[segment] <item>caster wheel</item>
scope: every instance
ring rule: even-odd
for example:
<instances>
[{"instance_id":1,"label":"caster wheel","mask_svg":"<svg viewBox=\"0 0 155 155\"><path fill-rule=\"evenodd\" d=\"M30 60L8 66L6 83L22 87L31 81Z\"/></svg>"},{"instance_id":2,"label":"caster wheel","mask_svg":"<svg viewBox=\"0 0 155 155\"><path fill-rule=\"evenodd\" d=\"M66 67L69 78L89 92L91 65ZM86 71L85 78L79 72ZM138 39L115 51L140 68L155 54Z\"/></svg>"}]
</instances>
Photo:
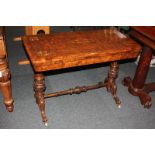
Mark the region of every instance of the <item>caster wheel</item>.
<instances>
[{"instance_id":1,"label":"caster wheel","mask_svg":"<svg viewBox=\"0 0 155 155\"><path fill-rule=\"evenodd\" d=\"M43 124L47 127L48 126L48 122L46 122Z\"/></svg>"},{"instance_id":2,"label":"caster wheel","mask_svg":"<svg viewBox=\"0 0 155 155\"><path fill-rule=\"evenodd\" d=\"M117 105L118 108L120 109L121 108L121 104Z\"/></svg>"}]
</instances>

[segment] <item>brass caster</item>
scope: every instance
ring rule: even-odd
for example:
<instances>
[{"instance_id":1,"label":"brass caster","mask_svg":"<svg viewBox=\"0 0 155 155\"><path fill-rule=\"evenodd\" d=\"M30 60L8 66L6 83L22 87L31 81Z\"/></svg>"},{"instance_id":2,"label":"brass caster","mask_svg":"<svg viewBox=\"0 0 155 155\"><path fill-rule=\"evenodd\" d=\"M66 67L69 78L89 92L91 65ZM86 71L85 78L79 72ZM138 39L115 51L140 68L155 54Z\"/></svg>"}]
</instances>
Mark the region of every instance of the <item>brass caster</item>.
<instances>
[{"instance_id":1,"label":"brass caster","mask_svg":"<svg viewBox=\"0 0 155 155\"><path fill-rule=\"evenodd\" d=\"M44 124L47 128L48 125L48 122L44 122Z\"/></svg>"},{"instance_id":2,"label":"brass caster","mask_svg":"<svg viewBox=\"0 0 155 155\"><path fill-rule=\"evenodd\" d=\"M152 104L151 101L149 101L144 104L144 108L148 108L147 109L151 108Z\"/></svg>"},{"instance_id":3,"label":"brass caster","mask_svg":"<svg viewBox=\"0 0 155 155\"><path fill-rule=\"evenodd\" d=\"M121 104L117 105L118 108L120 109L121 108Z\"/></svg>"}]
</instances>

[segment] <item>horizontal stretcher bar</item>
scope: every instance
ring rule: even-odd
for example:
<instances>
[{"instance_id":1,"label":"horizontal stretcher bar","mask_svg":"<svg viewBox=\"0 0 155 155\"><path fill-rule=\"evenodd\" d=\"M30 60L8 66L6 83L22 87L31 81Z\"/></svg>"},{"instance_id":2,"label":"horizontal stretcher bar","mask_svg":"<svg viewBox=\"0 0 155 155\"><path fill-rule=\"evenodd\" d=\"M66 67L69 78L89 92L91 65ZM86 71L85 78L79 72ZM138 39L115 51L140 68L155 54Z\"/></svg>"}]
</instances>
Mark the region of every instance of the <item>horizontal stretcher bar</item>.
<instances>
[{"instance_id":1,"label":"horizontal stretcher bar","mask_svg":"<svg viewBox=\"0 0 155 155\"><path fill-rule=\"evenodd\" d=\"M44 98L57 97L58 96L70 94L70 95L75 94L79 94L83 92L87 92L88 90L97 89L103 87L105 87L107 83L101 82L96 83L98 84L87 86L78 86L74 88L72 88L65 90L61 91L48 94L46 94L45 93Z\"/></svg>"}]
</instances>

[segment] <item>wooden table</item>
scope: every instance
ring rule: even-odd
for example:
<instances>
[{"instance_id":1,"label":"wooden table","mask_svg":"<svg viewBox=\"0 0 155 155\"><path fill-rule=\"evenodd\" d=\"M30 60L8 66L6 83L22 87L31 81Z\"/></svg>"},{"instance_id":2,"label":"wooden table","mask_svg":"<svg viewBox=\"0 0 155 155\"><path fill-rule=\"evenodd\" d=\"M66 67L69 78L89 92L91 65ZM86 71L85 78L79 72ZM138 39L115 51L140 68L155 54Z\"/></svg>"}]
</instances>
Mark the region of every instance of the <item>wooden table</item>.
<instances>
[{"instance_id":1,"label":"wooden table","mask_svg":"<svg viewBox=\"0 0 155 155\"><path fill-rule=\"evenodd\" d=\"M140 57L140 58L136 71L135 75L133 79L133 81L130 77L126 77L123 82L124 85L127 86L129 91L132 95L137 96L139 97L142 105L146 108L150 108L152 104L151 102L151 98L149 95L149 93L155 90L155 83L151 83L145 84L146 79L149 69L149 68L153 53L153 50L155 50L155 27L153 26L135 26L131 27L132 31L131 29L130 35L143 45L143 51Z\"/></svg>"},{"instance_id":2,"label":"wooden table","mask_svg":"<svg viewBox=\"0 0 155 155\"><path fill-rule=\"evenodd\" d=\"M7 54L6 50L5 41L4 28L2 27L0 27L0 88L2 93L3 99L5 101L3 101L5 105L7 110L10 112L14 111L13 110L13 102L12 93L11 84L10 75L10 71L8 67Z\"/></svg>"},{"instance_id":3,"label":"wooden table","mask_svg":"<svg viewBox=\"0 0 155 155\"><path fill-rule=\"evenodd\" d=\"M140 52L141 48L137 43L119 32L115 29L108 29L104 30L97 30L77 32L70 32L52 33L51 35L33 36L24 36L22 39L27 53L29 57L31 63L35 72L34 81L34 89L35 93L36 101L40 109L41 114L43 122L47 125L47 118L45 112L45 104L44 100L45 98L75 93L78 94L82 92L86 92L86 91L103 87L106 87L108 91L110 91L115 101L117 106L120 107L121 102L120 101L116 94L117 87L115 81L117 77L118 71L118 65L117 61L120 60L136 58ZM100 63L104 63L107 62L111 62L110 69L107 78L102 82L89 86L85 86L77 87L62 91L49 94L45 94L45 84L44 77L43 73L47 71L67 68L87 65Z\"/></svg>"}]
</instances>

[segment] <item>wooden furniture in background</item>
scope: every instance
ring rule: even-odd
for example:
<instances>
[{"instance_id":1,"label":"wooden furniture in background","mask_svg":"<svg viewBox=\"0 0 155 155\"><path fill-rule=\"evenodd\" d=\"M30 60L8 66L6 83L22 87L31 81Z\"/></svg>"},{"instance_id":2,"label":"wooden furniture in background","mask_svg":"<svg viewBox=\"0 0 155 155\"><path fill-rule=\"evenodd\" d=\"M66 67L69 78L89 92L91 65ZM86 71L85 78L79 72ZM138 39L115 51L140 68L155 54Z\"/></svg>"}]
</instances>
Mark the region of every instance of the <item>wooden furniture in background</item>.
<instances>
[{"instance_id":1,"label":"wooden furniture in background","mask_svg":"<svg viewBox=\"0 0 155 155\"><path fill-rule=\"evenodd\" d=\"M46 34L50 34L50 27L48 26L25 26L25 34L28 35L33 35ZM29 60L25 59L21 59L18 63L20 65L25 65L30 64ZM14 40L21 40L21 36L20 38L18 37Z\"/></svg>"},{"instance_id":2,"label":"wooden furniture in background","mask_svg":"<svg viewBox=\"0 0 155 155\"><path fill-rule=\"evenodd\" d=\"M43 122L47 125L47 118L45 112L45 98L57 96L69 94L78 94L82 92L85 92L92 89L98 89L96 88L106 87L108 91L110 91L115 101L117 106L120 107L121 103L119 99L116 94L117 87L115 81L117 77L118 71L119 66L117 61L121 60L128 59L136 58L140 52L141 48L137 43L119 32L115 29L108 29L104 30L96 30L77 32L72 32L52 33L51 35L33 36L23 36L23 43L32 65L35 72L34 81L34 88L36 100L40 110ZM111 62L110 69L107 78L103 81L97 84L89 86L84 86L80 87L80 86L70 89L62 91L49 94L45 94L45 81L43 73L47 71L54 70L58 70L66 68L81 66L99 63L104 63L107 62Z\"/></svg>"},{"instance_id":3,"label":"wooden furniture in background","mask_svg":"<svg viewBox=\"0 0 155 155\"><path fill-rule=\"evenodd\" d=\"M133 95L139 97L142 105L146 108L150 108L152 104L151 102L151 98L149 95L150 92L155 91L155 82L146 84L145 83L149 69L150 64L153 54L154 49L155 51L155 27L153 26L132 26L131 29L130 36L131 36L144 45L142 54L141 54L140 58L136 71L135 75L133 79L133 81L130 77L126 77L123 81L123 84L128 87L129 92Z\"/></svg>"},{"instance_id":4,"label":"wooden furniture in background","mask_svg":"<svg viewBox=\"0 0 155 155\"><path fill-rule=\"evenodd\" d=\"M49 34L50 32L50 27L48 26L25 26L25 31L26 35L35 35L40 33Z\"/></svg>"},{"instance_id":5,"label":"wooden furniture in background","mask_svg":"<svg viewBox=\"0 0 155 155\"><path fill-rule=\"evenodd\" d=\"M8 67L7 54L6 50L5 41L4 28L2 27L0 27L0 88L2 93L3 99L5 105L7 110L10 112L14 111L13 110L13 103L12 92L10 76L10 71Z\"/></svg>"},{"instance_id":6,"label":"wooden furniture in background","mask_svg":"<svg viewBox=\"0 0 155 155\"><path fill-rule=\"evenodd\" d=\"M79 31L90 30L95 30L108 28L108 26L70 26L70 29L75 32L75 31Z\"/></svg>"},{"instance_id":7,"label":"wooden furniture in background","mask_svg":"<svg viewBox=\"0 0 155 155\"><path fill-rule=\"evenodd\" d=\"M45 34L49 34L50 32L50 27L48 26L25 26L25 33L26 35L30 35ZM21 41L21 37L16 37L15 36L14 41Z\"/></svg>"}]
</instances>

